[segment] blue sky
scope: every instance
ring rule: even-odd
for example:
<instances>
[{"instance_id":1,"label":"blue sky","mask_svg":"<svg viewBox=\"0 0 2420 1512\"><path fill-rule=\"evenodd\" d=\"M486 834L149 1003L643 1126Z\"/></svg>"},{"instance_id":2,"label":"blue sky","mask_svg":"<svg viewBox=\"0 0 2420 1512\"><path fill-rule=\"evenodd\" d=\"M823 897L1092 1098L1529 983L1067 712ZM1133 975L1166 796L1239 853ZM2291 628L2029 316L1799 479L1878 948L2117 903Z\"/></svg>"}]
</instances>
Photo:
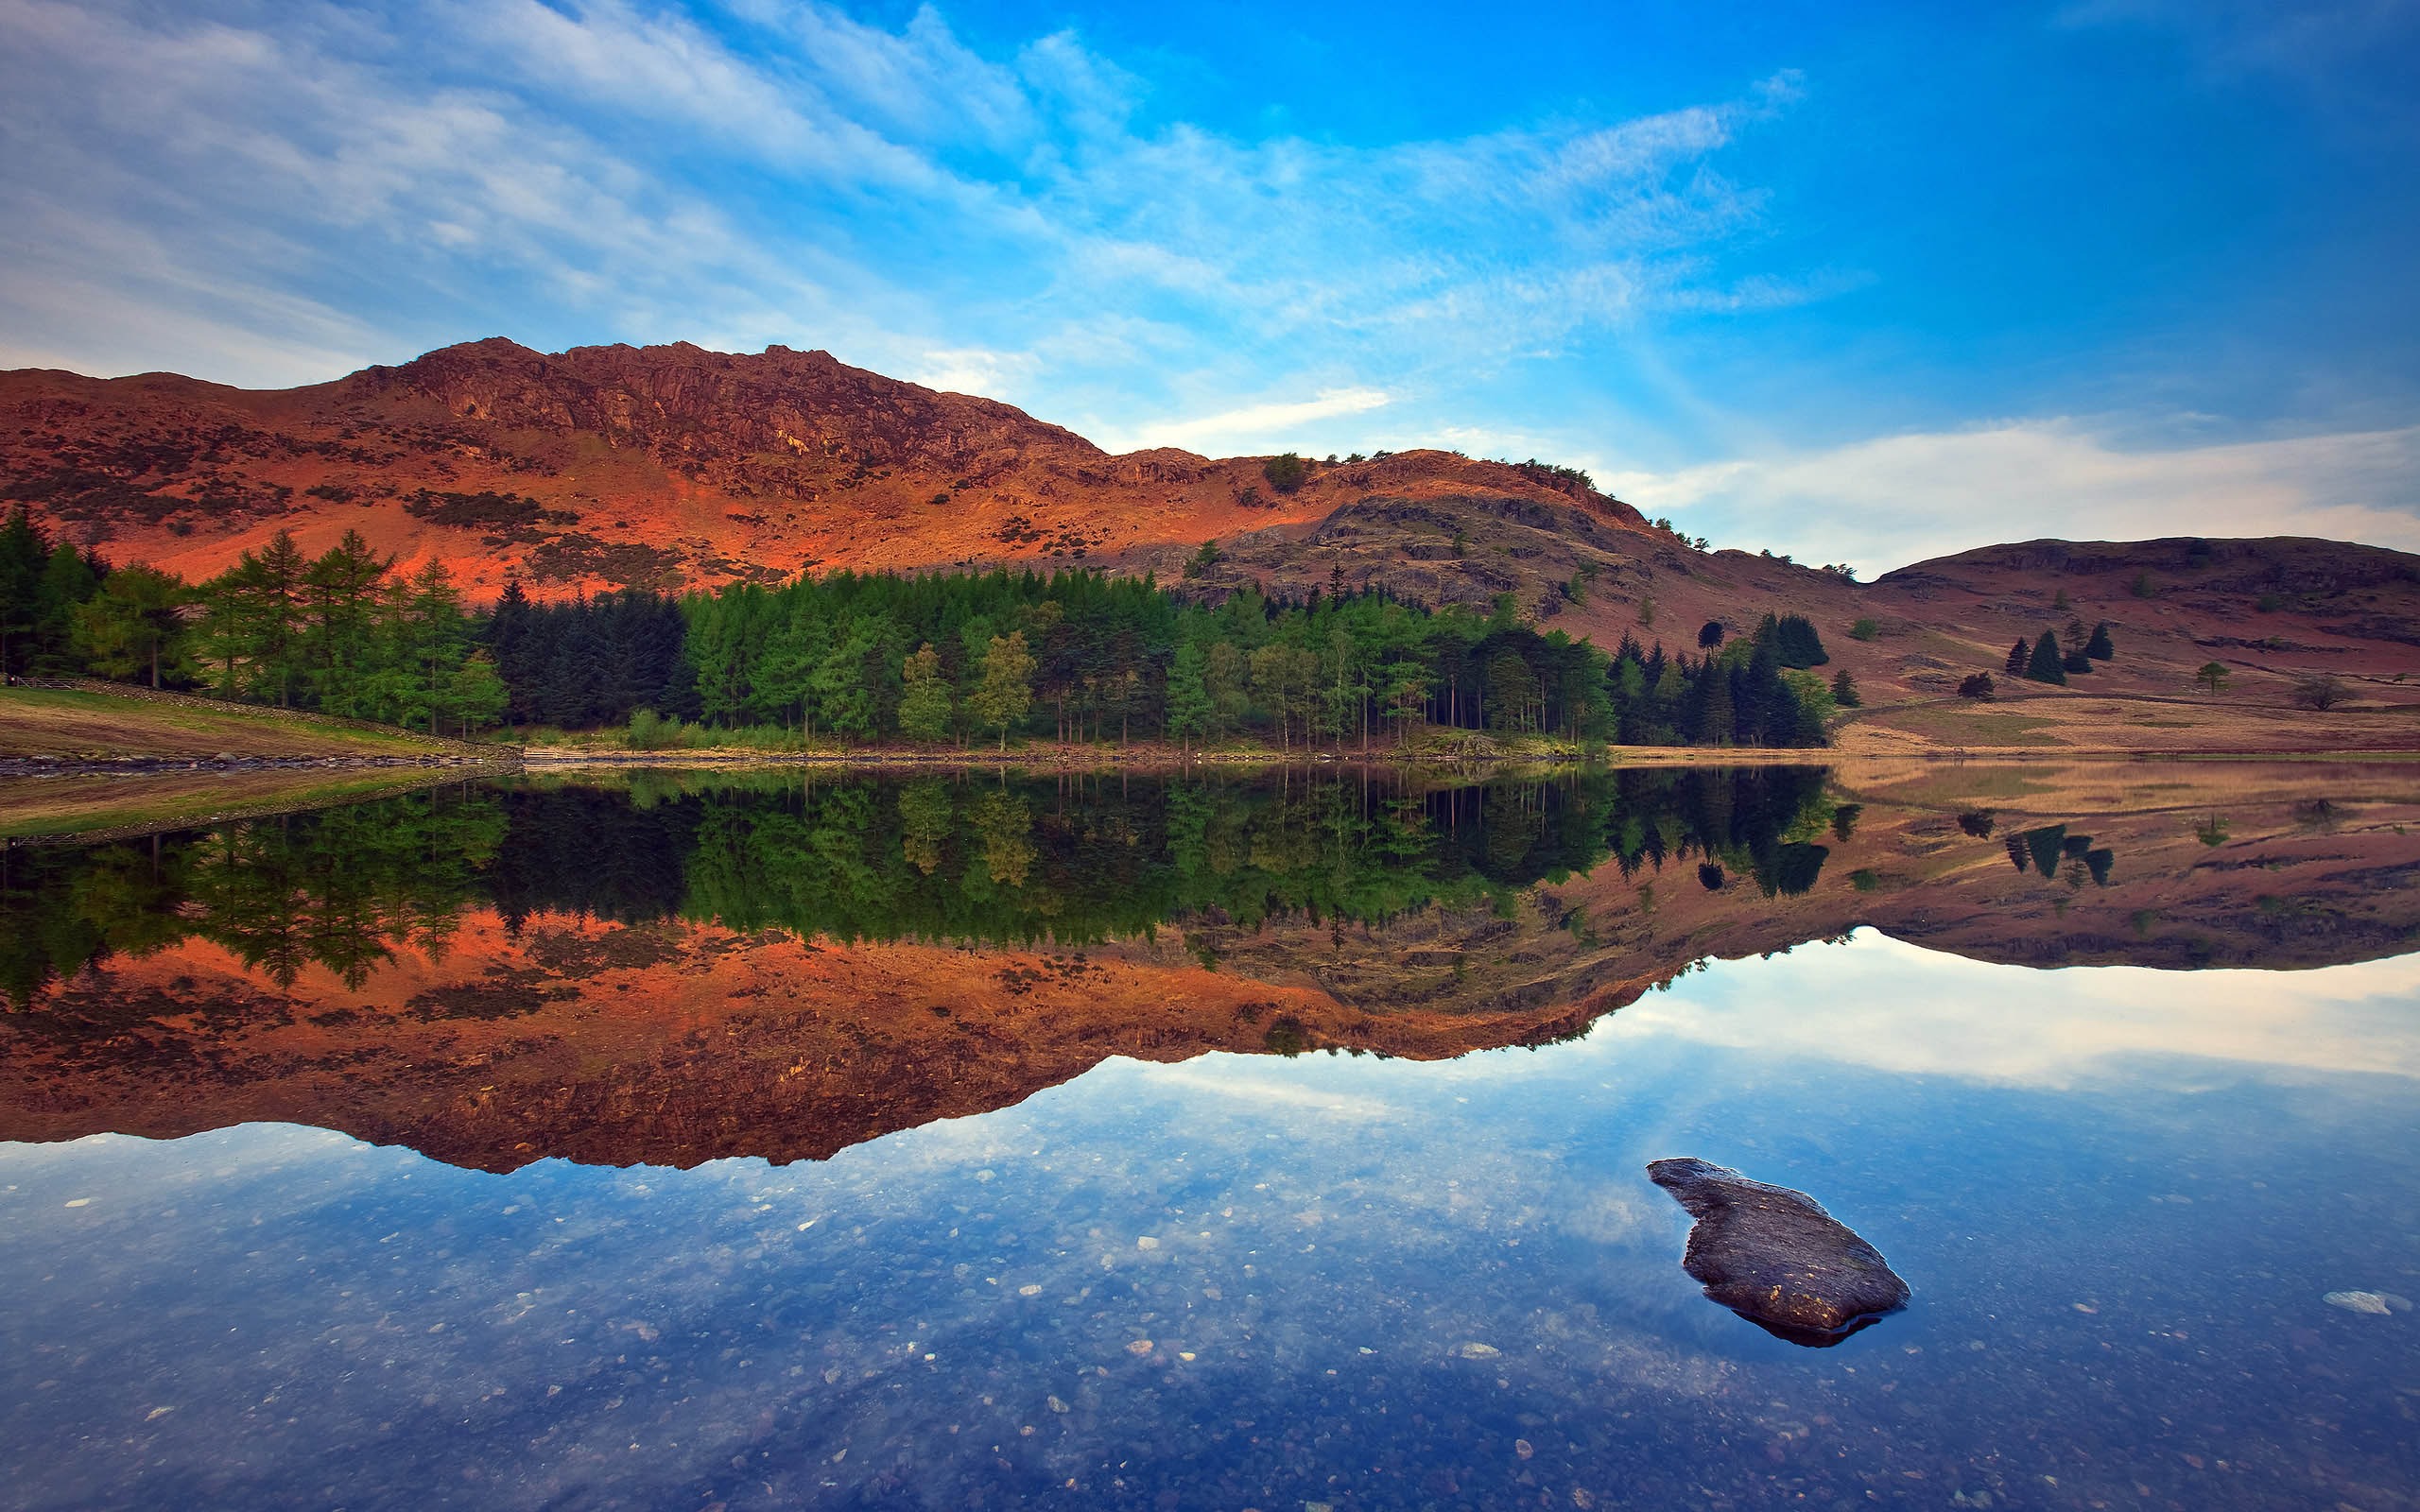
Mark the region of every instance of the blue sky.
<instances>
[{"instance_id":1,"label":"blue sky","mask_svg":"<svg viewBox=\"0 0 2420 1512\"><path fill-rule=\"evenodd\" d=\"M1634 502L1720 541L1881 569L1942 550L2038 535L2319 533L2420 549L2420 4L2129 0L2004 7L1645 4L1501 10L1401 5L862 6L492 0L402 4L0 0L0 363L113 373L167 369L253 387L311 381L497 333L543 349L617 340L818 347L881 371L1005 399L1118 449L1168 443L1214 454L1438 446L1579 462Z\"/></svg>"}]
</instances>

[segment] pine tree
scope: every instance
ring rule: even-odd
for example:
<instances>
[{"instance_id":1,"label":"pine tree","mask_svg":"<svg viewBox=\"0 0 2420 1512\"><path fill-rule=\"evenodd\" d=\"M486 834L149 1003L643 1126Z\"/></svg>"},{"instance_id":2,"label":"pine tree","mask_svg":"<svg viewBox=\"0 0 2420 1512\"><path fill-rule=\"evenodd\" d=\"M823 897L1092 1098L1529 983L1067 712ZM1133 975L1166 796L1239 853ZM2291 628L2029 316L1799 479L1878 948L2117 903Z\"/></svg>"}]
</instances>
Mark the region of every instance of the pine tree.
<instances>
[{"instance_id":1,"label":"pine tree","mask_svg":"<svg viewBox=\"0 0 2420 1512\"><path fill-rule=\"evenodd\" d=\"M2107 622L2100 622L2095 627L2087 643L2083 648L2087 656L2098 661L2109 661L2114 659L2115 651Z\"/></svg>"},{"instance_id":2,"label":"pine tree","mask_svg":"<svg viewBox=\"0 0 2420 1512\"><path fill-rule=\"evenodd\" d=\"M1207 733L1213 708L1204 681L1206 658L1200 643L1188 640L1177 647L1169 669L1166 699L1167 733L1188 746L1191 740Z\"/></svg>"},{"instance_id":3,"label":"pine tree","mask_svg":"<svg viewBox=\"0 0 2420 1512\"><path fill-rule=\"evenodd\" d=\"M39 614L38 597L50 548L45 533L32 521L26 507L19 504L0 529L0 683L30 664L30 641Z\"/></svg>"},{"instance_id":4,"label":"pine tree","mask_svg":"<svg viewBox=\"0 0 2420 1512\"><path fill-rule=\"evenodd\" d=\"M504 715L516 725L534 717L534 691L540 663L535 655L540 646L540 633L532 607L517 573L510 573L507 579L488 626L486 638L499 676L509 692Z\"/></svg>"},{"instance_id":5,"label":"pine tree","mask_svg":"<svg viewBox=\"0 0 2420 1512\"><path fill-rule=\"evenodd\" d=\"M78 551L70 541L57 542L43 566L37 591L36 615L31 648L31 669L38 673L59 674L77 670L78 661L74 640L78 610L95 596L105 575L95 559Z\"/></svg>"},{"instance_id":6,"label":"pine tree","mask_svg":"<svg viewBox=\"0 0 2420 1512\"><path fill-rule=\"evenodd\" d=\"M100 592L76 610L75 644L95 669L109 678L147 677L149 687L161 688L164 673L174 677L182 671L187 632L181 613L192 592L177 577L146 566L113 571L103 583Z\"/></svg>"},{"instance_id":7,"label":"pine tree","mask_svg":"<svg viewBox=\"0 0 2420 1512\"><path fill-rule=\"evenodd\" d=\"M2031 658L2031 648L2028 642L2021 638L2014 642L2005 662L2005 672L2009 677L2025 677Z\"/></svg>"},{"instance_id":8,"label":"pine tree","mask_svg":"<svg viewBox=\"0 0 2420 1512\"><path fill-rule=\"evenodd\" d=\"M2046 629L2041 634L2031 652L2024 676L2033 681L2064 685L2066 681L2063 656L2053 632Z\"/></svg>"},{"instance_id":9,"label":"pine tree","mask_svg":"<svg viewBox=\"0 0 2420 1512\"><path fill-rule=\"evenodd\" d=\"M1831 691L1834 701L1841 708L1861 708L1861 700L1849 670L1843 667L1835 675L1831 684Z\"/></svg>"}]
</instances>

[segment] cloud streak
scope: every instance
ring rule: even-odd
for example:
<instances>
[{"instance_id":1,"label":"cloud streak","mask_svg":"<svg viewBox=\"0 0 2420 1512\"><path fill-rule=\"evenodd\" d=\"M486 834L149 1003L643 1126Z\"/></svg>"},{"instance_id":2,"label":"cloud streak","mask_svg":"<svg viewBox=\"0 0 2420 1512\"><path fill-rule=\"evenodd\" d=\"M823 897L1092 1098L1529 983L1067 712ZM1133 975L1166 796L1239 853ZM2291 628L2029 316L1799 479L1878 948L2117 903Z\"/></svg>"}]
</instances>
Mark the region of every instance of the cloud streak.
<instances>
[{"instance_id":1,"label":"cloud streak","mask_svg":"<svg viewBox=\"0 0 2420 1512\"><path fill-rule=\"evenodd\" d=\"M1755 219L1757 198L1717 173L1713 160L1787 89L1623 121L1360 148L1286 138L1241 142L1183 122L1133 129L1141 83L1064 32L1039 38L1006 60L978 56L928 9L890 31L821 5L707 12L611 0L440 6L414 12L322 3L288 6L273 26L233 0L167 13L130 3L0 0L0 123L12 151L0 203L21 224L137 225L176 249L185 279L298 291L359 324L348 361L398 357L421 342L511 325L526 339L702 336L804 341L898 369L937 350L1019 353L993 369L1130 429L1167 414L1216 416L1274 387L1317 393L1372 388L1363 373L1450 370L1470 356L1737 296L1693 283L1708 250ZM54 304L41 267L75 268L134 310L184 315L185 296L138 267L107 233L21 242L26 259L0 277L0 319L12 345L78 356L77 322ZM127 339L92 344L81 363L109 370L175 360L206 375L281 384L333 376L324 345L262 307L234 363L175 343L135 357ZM1054 332L1118 321L1130 336L1119 370L1084 365Z\"/></svg>"},{"instance_id":2,"label":"cloud streak","mask_svg":"<svg viewBox=\"0 0 2420 1512\"><path fill-rule=\"evenodd\" d=\"M2130 450L2081 421L2007 422L1967 431L1902 435L1823 450L1725 461L1663 472L1629 472L1609 479L1616 491L1651 515L1664 514L1725 544L1772 547L1814 559L1846 558L1870 574L1985 542L2048 537L2123 540L2186 534L2229 537L2299 533L2420 550L2420 426L2185 448Z\"/></svg>"}]
</instances>

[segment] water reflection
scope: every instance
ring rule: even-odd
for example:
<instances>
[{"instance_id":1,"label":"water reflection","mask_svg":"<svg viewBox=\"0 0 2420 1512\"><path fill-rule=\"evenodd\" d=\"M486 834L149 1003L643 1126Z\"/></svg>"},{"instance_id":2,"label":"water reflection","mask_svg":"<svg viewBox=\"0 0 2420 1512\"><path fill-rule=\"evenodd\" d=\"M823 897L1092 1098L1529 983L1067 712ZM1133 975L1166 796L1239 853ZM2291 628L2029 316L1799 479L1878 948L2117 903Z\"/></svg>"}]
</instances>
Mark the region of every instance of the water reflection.
<instances>
[{"instance_id":1,"label":"water reflection","mask_svg":"<svg viewBox=\"0 0 2420 1512\"><path fill-rule=\"evenodd\" d=\"M1862 934L1851 944L1717 964L1572 1041L1427 1063L1343 1056L1216 1055L1168 1066L1121 1057L994 1115L935 1124L797 1166L729 1160L686 1172L543 1162L491 1176L307 1129L256 1125L164 1145L116 1137L0 1150L0 1265L19 1304L0 1316L13 1505L1179 1506L2396 1506L2420 1484L2412 1314L2357 1314L2324 1299L2347 1288L2411 1296L2420 1183L2420 1100L2410 1074L2207 1057L2197 1038L2223 1015L2179 999L2137 1010L2172 1019L2160 1049L2066 1046L2055 1022L2034 1067L1891 1066L1871 1032L1970 998L2005 1018L2105 979L1965 963ZM1910 1310L1829 1351L1794 1349L1706 1301L1677 1265L1686 1217L1643 1178L1646 1160L1685 1152L1806 1189L1879 1246L1917 1290ZM2278 1014L2328 1043L2381 1040L2380 1065L2420 1065L2410 961L2266 976ZM1693 1016L1762 1015L1732 1036L1684 1034ZM1807 1025L1795 1041L1755 1039L1786 1015Z\"/></svg>"},{"instance_id":2,"label":"water reflection","mask_svg":"<svg viewBox=\"0 0 2420 1512\"><path fill-rule=\"evenodd\" d=\"M2370 780L2214 801L2206 787L2112 802L2095 771L2054 792L1984 780L1982 795L1844 783L1810 768L1616 772L1547 782L1443 784L1362 772L1193 782L918 777L872 782L642 771L602 782L493 782L92 847L15 847L0 867L0 1138L55 1140L109 1130L167 1137L254 1120L309 1124L500 1172L554 1155L597 1164L688 1165L736 1155L815 1160L888 1132L1013 1105L1116 1054L1171 1063L1218 1050L1289 1055L1328 1048L1421 1059L1567 1040L1718 958L1785 952L1867 926L1980 961L2310 966L2404 951L2420 924L2420 806ZM1912 1024L1893 1020L1883 982L1868 1037L1902 1068L2039 1055L2045 1035L2154 1041L2162 1027L2113 1007L2079 1019L2069 994L1978 1017L1956 1001ZM2207 1033L2286 1061L2330 1050L2252 1005ZM1814 1042L1846 1032L1855 1016L1741 1024L1716 1011L1682 1032ZM2230 1002L2218 977L2195 1000Z\"/></svg>"}]
</instances>

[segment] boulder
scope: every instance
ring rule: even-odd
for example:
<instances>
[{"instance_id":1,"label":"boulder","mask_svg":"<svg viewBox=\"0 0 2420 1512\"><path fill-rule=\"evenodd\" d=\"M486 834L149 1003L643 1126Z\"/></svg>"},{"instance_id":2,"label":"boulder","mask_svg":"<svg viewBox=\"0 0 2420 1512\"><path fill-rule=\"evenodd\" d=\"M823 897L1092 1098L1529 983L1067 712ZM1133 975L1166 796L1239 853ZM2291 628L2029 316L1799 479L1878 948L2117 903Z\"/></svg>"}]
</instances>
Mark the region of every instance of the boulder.
<instances>
[{"instance_id":1,"label":"boulder","mask_svg":"<svg viewBox=\"0 0 2420 1512\"><path fill-rule=\"evenodd\" d=\"M1875 1248L1804 1193L1746 1178L1737 1172L1692 1157L1653 1161L1647 1169L1651 1180L1670 1193L1694 1220L1683 1265L1704 1287L1705 1295L1788 1341L1812 1347L1828 1347L1907 1304L1911 1292Z\"/></svg>"}]
</instances>

